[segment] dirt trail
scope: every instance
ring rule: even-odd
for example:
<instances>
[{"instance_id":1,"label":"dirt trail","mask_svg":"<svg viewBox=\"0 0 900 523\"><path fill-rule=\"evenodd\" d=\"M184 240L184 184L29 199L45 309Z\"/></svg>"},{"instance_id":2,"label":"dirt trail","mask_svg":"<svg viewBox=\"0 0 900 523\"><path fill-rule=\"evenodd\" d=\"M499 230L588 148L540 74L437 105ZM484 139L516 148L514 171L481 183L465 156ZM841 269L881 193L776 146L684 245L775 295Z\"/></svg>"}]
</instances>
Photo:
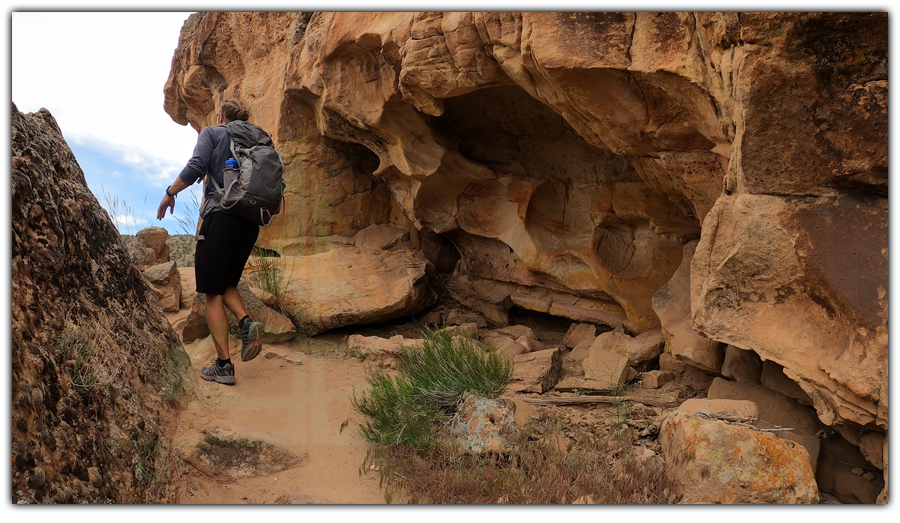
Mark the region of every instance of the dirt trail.
<instances>
[{"instance_id":1,"label":"dirt trail","mask_svg":"<svg viewBox=\"0 0 900 523\"><path fill-rule=\"evenodd\" d=\"M377 472L360 474L367 448L359 432L350 400L353 389L362 390L366 385L364 364L358 360L340 356L341 342L327 339L303 338L284 344L266 345L258 359L245 363L236 360L236 386L227 386L196 379L196 397L179 415L176 442L186 460L182 474L184 486L180 504L255 504L288 503L339 504L385 504ZM260 449L259 440L300 458L299 463L285 470L270 472L290 461L282 456L264 463L266 456L254 456L249 459L228 458L228 447L204 447L218 449L220 455L204 460L197 455L198 444L209 441L208 433L233 442L245 437L243 450L251 453ZM212 338L208 337L185 345L196 374L216 356ZM239 354L239 341L232 340L232 354ZM349 418L350 422L342 431L341 426Z\"/></svg>"}]
</instances>

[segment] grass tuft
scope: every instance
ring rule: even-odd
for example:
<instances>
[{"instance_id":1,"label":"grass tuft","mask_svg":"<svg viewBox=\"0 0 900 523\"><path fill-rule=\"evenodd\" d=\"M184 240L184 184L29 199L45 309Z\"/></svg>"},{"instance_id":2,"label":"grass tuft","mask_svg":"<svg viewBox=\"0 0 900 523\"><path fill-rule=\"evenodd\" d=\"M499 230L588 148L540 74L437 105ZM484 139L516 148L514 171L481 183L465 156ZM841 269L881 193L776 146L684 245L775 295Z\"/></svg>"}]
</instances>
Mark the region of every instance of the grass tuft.
<instances>
[{"instance_id":1,"label":"grass tuft","mask_svg":"<svg viewBox=\"0 0 900 523\"><path fill-rule=\"evenodd\" d=\"M443 332L428 330L421 345L402 348L396 379L379 368L370 368L366 377L371 389L358 396L355 391L351 399L353 408L366 418L360 427L362 435L372 443L388 445L407 445L417 449L428 449L440 440L439 429L467 393L490 398L500 396L512 375L511 362L495 352L485 353L475 342Z\"/></svg>"}]
</instances>

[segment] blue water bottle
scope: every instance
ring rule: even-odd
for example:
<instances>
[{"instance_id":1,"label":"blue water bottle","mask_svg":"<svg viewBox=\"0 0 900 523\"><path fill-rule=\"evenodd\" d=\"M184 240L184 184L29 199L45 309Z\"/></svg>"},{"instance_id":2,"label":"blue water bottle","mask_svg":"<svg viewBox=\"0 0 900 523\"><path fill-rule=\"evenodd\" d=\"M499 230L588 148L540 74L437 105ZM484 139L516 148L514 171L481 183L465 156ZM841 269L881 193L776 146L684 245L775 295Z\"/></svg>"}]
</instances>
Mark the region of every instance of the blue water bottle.
<instances>
[{"instance_id":1,"label":"blue water bottle","mask_svg":"<svg viewBox=\"0 0 900 523\"><path fill-rule=\"evenodd\" d=\"M239 184L234 183L239 179L240 173L238 161L230 157L225 163L224 171L223 172L224 189L223 202L222 200L223 207L227 208L234 204L233 200L238 199L238 192Z\"/></svg>"}]
</instances>

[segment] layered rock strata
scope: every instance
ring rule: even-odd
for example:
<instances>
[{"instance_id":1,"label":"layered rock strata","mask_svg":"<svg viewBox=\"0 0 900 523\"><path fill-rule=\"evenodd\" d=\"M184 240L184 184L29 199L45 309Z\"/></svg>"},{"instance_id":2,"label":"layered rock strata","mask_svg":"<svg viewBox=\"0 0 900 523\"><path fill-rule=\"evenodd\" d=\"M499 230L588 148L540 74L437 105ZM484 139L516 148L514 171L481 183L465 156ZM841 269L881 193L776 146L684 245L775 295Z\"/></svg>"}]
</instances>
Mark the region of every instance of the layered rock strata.
<instances>
[{"instance_id":1,"label":"layered rock strata","mask_svg":"<svg viewBox=\"0 0 900 523\"><path fill-rule=\"evenodd\" d=\"M449 240L460 256L447 288L461 302L501 326L514 306L623 329L633 335L663 327L668 353L713 374L721 372L726 344L772 362L809 397L820 419L854 442L868 434L883 436L888 427L887 334L887 13L339 13L201 13L186 22L166 86L166 110L176 121L199 129L214 122L216 102L237 95L249 104L255 122L270 130L287 163L289 204L265 242L286 254L304 254L329 235L350 236L369 225L389 223L409 230L411 245L421 248ZM670 307L654 305L653 296L666 286ZM698 239L689 262L684 246Z\"/></svg>"}]
</instances>

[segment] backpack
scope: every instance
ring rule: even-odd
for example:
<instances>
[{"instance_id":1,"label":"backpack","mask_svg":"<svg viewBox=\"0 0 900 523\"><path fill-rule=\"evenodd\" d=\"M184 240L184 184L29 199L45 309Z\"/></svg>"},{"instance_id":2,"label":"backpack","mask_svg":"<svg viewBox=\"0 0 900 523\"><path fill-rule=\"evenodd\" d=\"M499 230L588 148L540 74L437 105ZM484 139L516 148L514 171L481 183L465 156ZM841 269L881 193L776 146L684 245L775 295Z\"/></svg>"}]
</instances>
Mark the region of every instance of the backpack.
<instances>
[{"instance_id":1,"label":"backpack","mask_svg":"<svg viewBox=\"0 0 900 523\"><path fill-rule=\"evenodd\" d=\"M240 175L226 187L219 187L214 178L210 176L216 193L220 196L220 207L223 212L236 214L258 225L265 226L269 224L274 216L280 213L285 185L283 179L284 165L269 136L262 128L244 121L236 120L226 125L230 141L232 156L239 164Z\"/></svg>"}]
</instances>

